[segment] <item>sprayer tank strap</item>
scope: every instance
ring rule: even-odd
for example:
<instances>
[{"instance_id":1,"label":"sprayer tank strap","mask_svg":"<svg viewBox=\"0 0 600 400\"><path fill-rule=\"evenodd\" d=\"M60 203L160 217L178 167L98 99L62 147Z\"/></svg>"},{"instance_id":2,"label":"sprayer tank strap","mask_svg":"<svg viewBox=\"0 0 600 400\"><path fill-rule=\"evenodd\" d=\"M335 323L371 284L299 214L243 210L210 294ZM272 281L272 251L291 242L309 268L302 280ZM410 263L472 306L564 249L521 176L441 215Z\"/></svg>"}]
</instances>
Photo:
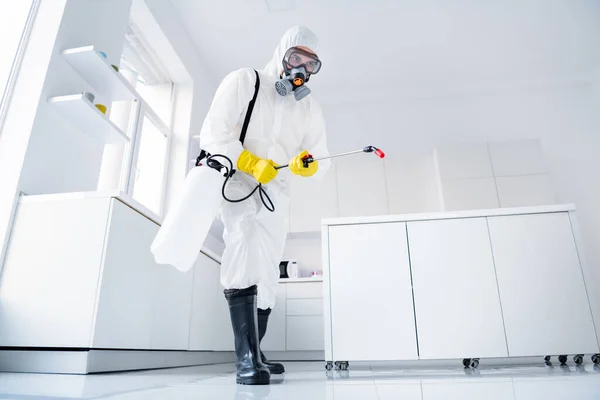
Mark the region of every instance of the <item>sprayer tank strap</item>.
<instances>
[{"instance_id":1,"label":"sprayer tank strap","mask_svg":"<svg viewBox=\"0 0 600 400\"><path fill-rule=\"evenodd\" d=\"M257 97L259 90L260 85L260 81L258 71L254 70L256 76L255 89L253 97L250 101L247 109L245 117L240 136L240 141L243 145L246 135L248 127L253 110ZM206 158L210 156L210 154L204 150L201 149L200 153L196 160L196 166L201 165L201 161ZM221 170L218 164L215 159L215 165L211 167Z\"/></svg>"},{"instance_id":2,"label":"sprayer tank strap","mask_svg":"<svg viewBox=\"0 0 600 400\"><path fill-rule=\"evenodd\" d=\"M242 128L240 137L240 141L243 145L245 139L248 127L257 97L259 90L260 84L260 80L258 72L254 70L256 77L255 87L255 91L252 99L249 103Z\"/></svg>"}]
</instances>

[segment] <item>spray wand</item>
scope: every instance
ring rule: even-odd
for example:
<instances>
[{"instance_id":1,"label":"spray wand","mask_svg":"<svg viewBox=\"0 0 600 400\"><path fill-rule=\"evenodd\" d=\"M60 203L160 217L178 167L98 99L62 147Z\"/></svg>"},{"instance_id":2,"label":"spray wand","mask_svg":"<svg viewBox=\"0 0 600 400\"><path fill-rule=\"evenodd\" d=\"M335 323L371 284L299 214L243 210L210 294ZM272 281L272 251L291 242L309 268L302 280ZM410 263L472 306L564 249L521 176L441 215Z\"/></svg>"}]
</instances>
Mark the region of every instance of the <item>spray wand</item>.
<instances>
[{"instance_id":1,"label":"spray wand","mask_svg":"<svg viewBox=\"0 0 600 400\"><path fill-rule=\"evenodd\" d=\"M226 170L224 183L222 189L222 195L225 200L232 203L238 203L246 200L252 196L258 190L262 202L267 210L273 212L275 208L271 200L265 190L260 183L245 197L238 199L231 199L226 196L225 189L228 181L235 172L233 168L233 162L227 157L221 154L216 154L208 157L206 162L207 166L217 169L220 172L222 167ZM317 161L324 160L351 155L361 153L375 153L379 158L383 159L385 155L383 151L373 146L366 146L364 149L315 158L309 154L302 159L304 167L307 168L309 164ZM216 160L216 158L222 158L229 163L229 167L223 165ZM289 164L274 167L278 170L289 167Z\"/></svg>"},{"instance_id":2,"label":"spray wand","mask_svg":"<svg viewBox=\"0 0 600 400\"><path fill-rule=\"evenodd\" d=\"M364 149L358 150L342 153L321 157L315 158L310 154L304 157L303 160L304 167L307 168L309 164L315 161L319 161L329 159L351 155L361 153L375 153L378 157L382 159L385 157L385 153L380 149L373 146L366 146ZM277 170L289 167L289 164L288 164L275 167Z\"/></svg>"}]
</instances>

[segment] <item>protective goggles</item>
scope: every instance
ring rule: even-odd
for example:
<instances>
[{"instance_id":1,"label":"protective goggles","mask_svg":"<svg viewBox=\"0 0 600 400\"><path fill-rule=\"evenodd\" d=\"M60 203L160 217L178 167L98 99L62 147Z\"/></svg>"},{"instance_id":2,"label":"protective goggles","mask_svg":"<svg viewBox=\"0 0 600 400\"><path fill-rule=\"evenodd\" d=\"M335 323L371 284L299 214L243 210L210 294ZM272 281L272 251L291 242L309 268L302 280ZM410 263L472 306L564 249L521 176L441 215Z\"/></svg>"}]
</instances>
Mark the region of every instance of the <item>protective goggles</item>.
<instances>
[{"instance_id":1,"label":"protective goggles","mask_svg":"<svg viewBox=\"0 0 600 400\"><path fill-rule=\"evenodd\" d=\"M322 64L318 57L313 54L298 48L292 47L285 54L283 61L283 65L286 72L293 68L297 68L303 66L308 74L317 74L320 69Z\"/></svg>"}]
</instances>

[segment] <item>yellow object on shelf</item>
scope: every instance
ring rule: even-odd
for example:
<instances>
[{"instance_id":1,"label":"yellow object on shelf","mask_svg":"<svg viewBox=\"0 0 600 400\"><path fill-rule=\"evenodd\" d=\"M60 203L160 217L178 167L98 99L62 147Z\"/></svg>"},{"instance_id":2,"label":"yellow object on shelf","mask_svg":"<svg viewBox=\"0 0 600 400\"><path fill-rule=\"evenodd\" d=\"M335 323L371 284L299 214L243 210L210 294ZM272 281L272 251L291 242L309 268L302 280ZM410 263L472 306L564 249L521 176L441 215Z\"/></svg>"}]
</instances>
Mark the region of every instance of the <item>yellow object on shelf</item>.
<instances>
[{"instance_id":1,"label":"yellow object on shelf","mask_svg":"<svg viewBox=\"0 0 600 400\"><path fill-rule=\"evenodd\" d=\"M107 109L105 105L101 104L96 104L95 106L104 114L106 114Z\"/></svg>"}]
</instances>

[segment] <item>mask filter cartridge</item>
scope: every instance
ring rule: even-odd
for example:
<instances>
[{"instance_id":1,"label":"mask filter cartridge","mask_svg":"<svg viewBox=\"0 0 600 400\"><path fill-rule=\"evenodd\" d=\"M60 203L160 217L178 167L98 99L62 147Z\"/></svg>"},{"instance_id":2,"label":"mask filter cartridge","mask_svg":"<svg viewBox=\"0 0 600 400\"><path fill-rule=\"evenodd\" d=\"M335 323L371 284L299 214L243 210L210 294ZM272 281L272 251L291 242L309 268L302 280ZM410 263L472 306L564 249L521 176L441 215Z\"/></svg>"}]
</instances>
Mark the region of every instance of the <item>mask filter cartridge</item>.
<instances>
[{"instance_id":1,"label":"mask filter cartridge","mask_svg":"<svg viewBox=\"0 0 600 400\"><path fill-rule=\"evenodd\" d=\"M303 67L292 69L286 76L275 83L275 87L278 94L282 96L287 96L293 93L297 101L302 99L311 93L311 89L304 85L307 79L307 75L305 69Z\"/></svg>"}]
</instances>

